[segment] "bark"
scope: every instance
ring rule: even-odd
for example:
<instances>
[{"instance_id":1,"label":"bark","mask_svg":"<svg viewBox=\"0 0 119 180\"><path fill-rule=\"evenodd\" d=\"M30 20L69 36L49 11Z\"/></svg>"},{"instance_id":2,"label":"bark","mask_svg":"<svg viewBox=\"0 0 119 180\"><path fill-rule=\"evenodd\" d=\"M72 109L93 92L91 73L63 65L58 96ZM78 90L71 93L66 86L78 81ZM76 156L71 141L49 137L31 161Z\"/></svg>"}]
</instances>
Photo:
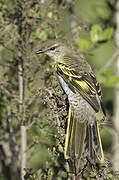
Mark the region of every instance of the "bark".
<instances>
[{"instance_id":1,"label":"bark","mask_svg":"<svg viewBox=\"0 0 119 180\"><path fill-rule=\"evenodd\" d=\"M26 145L27 147L26 142L26 134L25 119L25 115L24 100L24 84L23 69L23 62L22 58L20 59L19 60L18 67L18 71L19 87L19 106L20 120L20 124L21 124L20 128L21 132L21 179L24 180L25 171L26 163Z\"/></svg>"},{"instance_id":2,"label":"bark","mask_svg":"<svg viewBox=\"0 0 119 180\"><path fill-rule=\"evenodd\" d=\"M119 83L118 83L115 88L115 97L114 101L115 99L114 104L115 102L114 107L114 125L115 133L113 141L114 143L113 148L114 152L113 161L113 167L114 171L119 171ZM119 0L118 0L116 6L116 17L115 15L117 30L116 28L115 36L115 40L117 48L118 50L119 48ZM119 57L118 55L117 60L115 63L116 75L119 76Z\"/></svg>"}]
</instances>

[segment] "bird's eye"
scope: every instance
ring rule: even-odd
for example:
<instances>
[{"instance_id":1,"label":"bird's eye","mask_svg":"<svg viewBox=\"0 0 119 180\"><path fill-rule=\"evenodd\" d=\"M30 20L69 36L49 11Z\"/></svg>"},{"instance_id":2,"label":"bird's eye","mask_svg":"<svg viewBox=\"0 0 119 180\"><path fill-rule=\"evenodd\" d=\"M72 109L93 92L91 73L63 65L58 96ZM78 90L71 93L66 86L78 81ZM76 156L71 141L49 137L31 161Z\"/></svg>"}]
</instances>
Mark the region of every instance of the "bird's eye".
<instances>
[{"instance_id":1,"label":"bird's eye","mask_svg":"<svg viewBox=\"0 0 119 180\"><path fill-rule=\"evenodd\" d=\"M57 48L55 47L51 47L50 50L53 51Z\"/></svg>"}]
</instances>

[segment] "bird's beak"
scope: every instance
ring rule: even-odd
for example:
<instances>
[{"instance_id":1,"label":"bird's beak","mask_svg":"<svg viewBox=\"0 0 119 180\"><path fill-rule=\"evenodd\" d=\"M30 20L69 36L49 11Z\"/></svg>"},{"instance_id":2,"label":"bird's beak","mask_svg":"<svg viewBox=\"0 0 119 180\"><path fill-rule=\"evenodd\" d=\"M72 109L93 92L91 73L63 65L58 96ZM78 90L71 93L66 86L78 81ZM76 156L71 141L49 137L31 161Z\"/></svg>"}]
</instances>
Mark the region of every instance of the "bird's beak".
<instances>
[{"instance_id":1,"label":"bird's beak","mask_svg":"<svg viewBox=\"0 0 119 180\"><path fill-rule=\"evenodd\" d=\"M41 49L37 51L36 50L36 54L40 54L45 52Z\"/></svg>"}]
</instances>

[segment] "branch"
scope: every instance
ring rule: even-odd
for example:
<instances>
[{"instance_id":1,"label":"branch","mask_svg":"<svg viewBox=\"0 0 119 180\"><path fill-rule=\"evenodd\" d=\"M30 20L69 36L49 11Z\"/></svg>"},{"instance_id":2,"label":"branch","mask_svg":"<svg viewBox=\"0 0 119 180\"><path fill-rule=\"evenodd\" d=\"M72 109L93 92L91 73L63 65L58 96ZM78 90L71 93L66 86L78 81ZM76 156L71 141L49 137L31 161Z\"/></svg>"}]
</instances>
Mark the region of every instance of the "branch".
<instances>
[{"instance_id":1,"label":"branch","mask_svg":"<svg viewBox=\"0 0 119 180\"><path fill-rule=\"evenodd\" d=\"M113 118L114 124L114 130L117 132L113 139L114 145L113 143L114 157L113 167L114 171L119 171L119 149L118 151L119 147L119 120L118 122L119 118L119 83L118 83L115 88L115 92L114 107L114 120ZM119 0L118 0L116 4L116 14L115 18L116 22L116 26L117 28L115 34L115 41L118 49L119 47ZM117 76L119 76L119 57L118 57L116 62L115 65L115 71Z\"/></svg>"},{"instance_id":2,"label":"branch","mask_svg":"<svg viewBox=\"0 0 119 180\"><path fill-rule=\"evenodd\" d=\"M21 132L21 179L24 180L25 171L26 163L26 134L25 119L24 100L24 86L23 71L23 60L21 59L19 59L18 64L18 71L19 87L19 110L20 116Z\"/></svg>"},{"instance_id":3,"label":"branch","mask_svg":"<svg viewBox=\"0 0 119 180\"><path fill-rule=\"evenodd\" d=\"M110 59L108 61L104 66L100 68L99 73L102 73L103 72L113 64L117 59L119 55L119 49L117 49Z\"/></svg>"}]
</instances>

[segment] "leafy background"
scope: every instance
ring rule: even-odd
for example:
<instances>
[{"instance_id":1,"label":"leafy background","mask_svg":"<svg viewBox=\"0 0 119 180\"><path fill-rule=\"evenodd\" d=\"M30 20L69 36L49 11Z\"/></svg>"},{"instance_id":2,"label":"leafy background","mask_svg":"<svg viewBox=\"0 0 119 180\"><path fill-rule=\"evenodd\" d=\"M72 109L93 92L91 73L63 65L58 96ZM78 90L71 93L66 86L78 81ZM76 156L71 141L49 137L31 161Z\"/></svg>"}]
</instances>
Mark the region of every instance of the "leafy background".
<instances>
[{"instance_id":1,"label":"leafy background","mask_svg":"<svg viewBox=\"0 0 119 180\"><path fill-rule=\"evenodd\" d=\"M98 1L92 0L55 0L57 1L49 0L31 0L27 1L23 0L1 0L0 3L0 85L0 143L0 179L5 180L20 179L20 162L22 161L20 152L21 144L21 136L20 132L21 122L21 117L25 116L25 125L27 137L26 160L25 175L24 179L34 179L38 180L43 179L58 179L68 179L70 175L66 170L66 163L63 156L63 149L65 129L66 127L65 123L67 119L67 98L60 88L55 74L52 61L47 57L43 55L39 56L35 54L36 50L42 47L43 42L51 38L61 38L66 39L69 45L86 58L91 65L102 87L103 99L107 115L106 121L102 123L100 128L105 157L106 161L106 165L101 165L99 173L96 172L95 169L89 169L82 175L82 179L100 179L106 179L108 175L108 179L118 178L112 169L113 160L112 156L113 152L112 146L113 128L113 120L114 110L113 106L114 102L114 88L119 81L119 78L115 74L114 66L112 65L108 68L101 71L101 68L109 61L116 49L114 40L115 24L114 15L116 0L102 0ZM18 67L20 61L23 67L24 95L24 112L20 114L19 89L19 78Z\"/></svg>"}]
</instances>

